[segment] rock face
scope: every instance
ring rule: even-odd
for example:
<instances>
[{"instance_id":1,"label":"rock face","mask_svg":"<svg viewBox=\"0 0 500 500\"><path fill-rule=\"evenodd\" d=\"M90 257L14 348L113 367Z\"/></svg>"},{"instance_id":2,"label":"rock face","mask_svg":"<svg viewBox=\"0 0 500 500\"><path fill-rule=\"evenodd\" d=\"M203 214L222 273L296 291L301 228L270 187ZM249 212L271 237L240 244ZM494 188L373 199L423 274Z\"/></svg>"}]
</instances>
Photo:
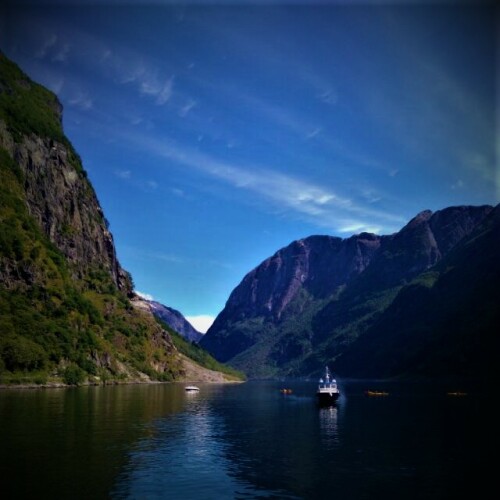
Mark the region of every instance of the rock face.
<instances>
[{"instance_id":1,"label":"rock face","mask_svg":"<svg viewBox=\"0 0 500 500\"><path fill-rule=\"evenodd\" d=\"M330 362L340 355L368 329L377 316L389 306L402 288L422 273L434 267L481 224L494 209L489 206L463 206L449 208L435 212L423 211L398 232L387 237L364 233L345 239L323 236L315 236L294 242L265 261L247 275L230 296L225 307L200 343L218 358L248 372L250 376L266 376L280 374L302 374L314 371L316 363Z\"/></svg>"},{"instance_id":2,"label":"rock face","mask_svg":"<svg viewBox=\"0 0 500 500\"><path fill-rule=\"evenodd\" d=\"M269 317L279 321L286 312L288 307L300 290L305 289L314 297L321 298L329 295L337 288L346 284L365 269L380 246L381 238L371 234L364 233L345 240L327 236L314 236L294 242L265 261L247 275L242 282L231 294L224 310L217 318L213 330L217 330L217 324L222 324L226 318L239 319L258 316Z\"/></svg>"},{"instance_id":3,"label":"rock face","mask_svg":"<svg viewBox=\"0 0 500 500\"><path fill-rule=\"evenodd\" d=\"M162 321L188 341L197 343L203 336L203 334L197 331L186 319L180 312L174 309L155 301L151 301L137 297L134 297L134 302L138 303L138 302L142 303L142 307L150 311L154 316Z\"/></svg>"},{"instance_id":4,"label":"rock face","mask_svg":"<svg viewBox=\"0 0 500 500\"><path fill-rule=\"evenodd\" d=\"M23 136L21 142L15 142L5 123L0 121L0 147L4 148L19 166L24 174L26 200L30 214L36 221L53 244L61 251L71 264L73 276L78 279L85 277L89 272L102 271L110 274L115 285L125 292L131 292L131 284L127 273L123 271L117 259L113 239L94 191L84 173L74 169L75 156L65 145L50 138L43 138L33 135Z\"/></svg>"}]
</instances>

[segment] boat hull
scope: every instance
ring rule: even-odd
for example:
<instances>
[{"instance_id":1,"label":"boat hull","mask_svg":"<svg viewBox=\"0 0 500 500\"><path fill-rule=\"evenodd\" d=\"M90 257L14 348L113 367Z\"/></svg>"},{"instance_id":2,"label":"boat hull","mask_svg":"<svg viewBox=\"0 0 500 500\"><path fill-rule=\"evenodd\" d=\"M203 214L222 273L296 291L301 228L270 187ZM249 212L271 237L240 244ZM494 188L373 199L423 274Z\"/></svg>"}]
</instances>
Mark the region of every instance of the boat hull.
<instances>
[{"instance_id":1,"label":"boat hull","mask_svg":"<svg viewBox=\"0 0 500 500\"><path fill-rule=\"evenodd\" d=\"M324 406L335 404L338 399L340 394L337 392L332 393L326 392L321 392L323 393L318 392L317 395L317 400L319 405Z\"/></svg>"}]
</instances>

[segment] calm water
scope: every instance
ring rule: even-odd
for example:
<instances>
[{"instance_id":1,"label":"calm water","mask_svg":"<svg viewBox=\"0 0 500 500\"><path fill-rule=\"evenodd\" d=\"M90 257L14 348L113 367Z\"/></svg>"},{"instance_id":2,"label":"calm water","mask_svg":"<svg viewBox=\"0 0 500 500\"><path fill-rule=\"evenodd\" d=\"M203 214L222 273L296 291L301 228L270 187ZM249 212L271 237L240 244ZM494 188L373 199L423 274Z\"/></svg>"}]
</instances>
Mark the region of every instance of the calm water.
<instances>
[{"instance_id":1,"label":"calm water","mask_svg":"<svg viewBox=\"0 0 500 500\"><path fill-rule=\"evenodd\" d=\"M486 401L474 392L465 397L448 397L446 391L458 388L356 382L340 384L344 394L334 408L317 408L313 396L316 384L312 382L286 382L294 391L293 396L282 396L278 390L283 384L275 380L233 385L202 385L199 394L188 394L178 384L67 389L0 391L0 489L2 498L115 498L224 499L228 498L439 499L462 497L465 491L473 490L481 477L483 451L488 433L485 424ZM387 389L391 394L385 398L368 398L362 393L366 388Z\"/></svg>"}]
</instances>

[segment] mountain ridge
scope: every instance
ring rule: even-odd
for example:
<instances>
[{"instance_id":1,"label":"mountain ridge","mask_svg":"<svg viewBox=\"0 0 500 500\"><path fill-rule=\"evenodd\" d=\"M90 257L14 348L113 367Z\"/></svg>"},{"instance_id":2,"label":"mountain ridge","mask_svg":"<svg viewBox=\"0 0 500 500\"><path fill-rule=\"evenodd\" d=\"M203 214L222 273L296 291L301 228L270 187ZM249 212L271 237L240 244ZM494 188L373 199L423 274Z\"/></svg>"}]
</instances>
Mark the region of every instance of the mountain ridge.
<instances>
[{"instance_id":1,"label":"mountain ridge","mask_svg":"<svg viewBox=\"0 0 500 500\"><path fill-rule=\"evenodd\" d=\"M385 237L362 233L343 240L335 237L312 237L293 242L249 272L231 294L226 306L202 340L201 344L219 359L247 372L249 376L304 375L312 373L327 362L335 366L335 361L370 328L384 310L391 305L401 290L419 275L432 269L462 240L472 233L494 209L490 205L449 207L435 212L425 210L416 215L398 232ZM317 241L328 241L329 245L317 245ZM285 280L282 275L282 269L288 269ZM271 283L264 291L258 289ZM267 299L258 303L258 297ZM286 295L283 290L294 293ZM279 256L279 267L275 262ZM304 246L310 246L300 253Z\"/></svg>"},{"instance_id":2,"label":"mountain ridge","mask_svg":"<svg viewBox=\"0 0 500 500\"><path fill-rule=\"evenodd\" d=\"M150 311L154 316L168 325L171 329L175 331L188 341L197 343L203 336L203 334L194 328L191 324L183 315L180 311L165 305L159 302L141 297L136 294L136 295L132 297L132 302L142 308Z\"/></svg>"}]
</instances>

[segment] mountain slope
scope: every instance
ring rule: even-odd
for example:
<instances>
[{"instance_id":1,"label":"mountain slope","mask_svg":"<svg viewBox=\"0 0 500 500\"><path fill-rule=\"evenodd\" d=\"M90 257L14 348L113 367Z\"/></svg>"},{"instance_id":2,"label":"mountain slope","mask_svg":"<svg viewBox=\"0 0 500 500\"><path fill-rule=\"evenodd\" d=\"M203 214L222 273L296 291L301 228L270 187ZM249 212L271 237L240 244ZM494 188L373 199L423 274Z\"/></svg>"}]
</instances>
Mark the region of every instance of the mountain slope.
<instances>
[{"instance_id":1,"label":"mountain slope","mask_svg":"<svg viewBox=\"0 0 500 500\"><path fill-rule=\"evenodd\" d=\"M134 308L129 299L132 293L131 277L119 266L112 237L97 198L82 166L80 159L63 132L61 122L61 105L53 94L31 80L13 63L0 53L0 255L0 383L63 381L74 383L87 379L94 382L107 379L122 380L175 380L185 376L184 362L168 331L160 326L150 312Z\"/></svg>"},{"instance_id":2,"label":"mountain slope","mask_svg":"<svg viewBox=\"0 0 500 500\"><path fill-rule=\"evenodd\" d=\"M421 212L401 230L393 235L380 237L364 233L344 240L330 237L313 237L298 241L281 250L248 274L232 293L225 307L200 343L221 360L227 361L252 376L293 375L313 373L326 363L331 363L368 330L397 296L399 291L415 277L433 267L480 224L493 209L488 206L476 207L453 207L433 213L429 211Z\"/></svg>"},{"instance_id":3,"label":"mountain slope","mask_svg":"<svg viewBox=\"0 0 500 500\"><path fill-rule=\"evenodd\" d=\"M498 286L500 275L500 205L469 235L465 238L429 272L421 275L410 284L404 287L390 306L378 320L336 363L336 368L339 372L362 377L388 377L408 373L430 376L463 376L485 380L496 380L498 370L496 360L499 344L498 326L500 322L500 290Z\"/></svg>"},{"instance_id":4,"label":"mountain slope","mask_svg":"<svg viewBox=\"0 0 500 500\"><path fill-rule=\"evenodd\" d=\"M164 322L183 337L189 341L194 342L198 342L203 336L203 334L197 331L186 319L180 312L174 309L155 301L147 301L149 308L154 316L158 318Z\"/></svg>"}]
</instances>

